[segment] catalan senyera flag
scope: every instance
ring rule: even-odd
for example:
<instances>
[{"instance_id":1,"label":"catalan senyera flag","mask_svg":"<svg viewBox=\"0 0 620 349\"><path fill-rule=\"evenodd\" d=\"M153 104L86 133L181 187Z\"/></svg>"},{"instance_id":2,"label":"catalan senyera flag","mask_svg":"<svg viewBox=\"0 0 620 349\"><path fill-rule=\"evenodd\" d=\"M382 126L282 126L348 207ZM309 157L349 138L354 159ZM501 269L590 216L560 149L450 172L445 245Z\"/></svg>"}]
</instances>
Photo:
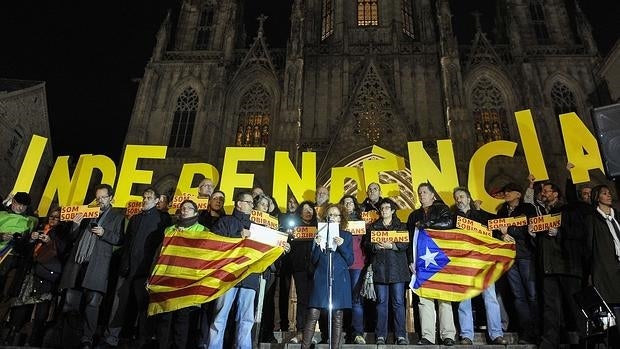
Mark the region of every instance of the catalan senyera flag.
<instances>
[{"instance_id":1,"label":"catalan senyera flag","mask_svg":"<svg viewBox=\"0 0 620 349\"><path fill-rule=\"evenodd\" d=\"M214 299L233 287L251 273L260 273L266 270L283 252L283 248L279 246L272 246L248 239L223 237L213 233L204 231L174 230L165 234L161 252L147 286L150 294L148 313L150 315L172 311L190 306L197 306Z\"/></svg>"},{"instance_id":2,"label":"catalan senyera flag","mask_svg":"<svg viewBox=\"0 0 620 349\"><path fill-rule=\"evenodd\" d=\"M412 277L410 286L416 294L422 297L456 302L475 297L495 281L512 266L515 256L515 244L505 242L477 232L460 229L439 230L423 229L416 229L412 243L414 253L416 273Z\"/></svg>"}]
</instances>

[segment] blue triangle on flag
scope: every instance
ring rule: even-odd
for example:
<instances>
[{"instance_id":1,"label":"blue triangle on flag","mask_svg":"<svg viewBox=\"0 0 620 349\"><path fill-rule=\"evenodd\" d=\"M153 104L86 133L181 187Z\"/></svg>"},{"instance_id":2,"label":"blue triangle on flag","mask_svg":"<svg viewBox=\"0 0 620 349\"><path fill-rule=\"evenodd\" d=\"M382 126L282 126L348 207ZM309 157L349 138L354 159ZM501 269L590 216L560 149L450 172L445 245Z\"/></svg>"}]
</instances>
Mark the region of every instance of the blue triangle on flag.
<instances>
[{"instance_id":1,"label":"blue triangle on flag","mask_svg":"<svg viewBox=\"0 0 620 349\"><path fill-rule=\"evenodd\" d=\"M424 229L419 229L416 245L416 278L414 286L416 289L422 286L425 282L443 269L450 261L448 257L445 253L427 233Z\"/></svg>"}]
</instances>

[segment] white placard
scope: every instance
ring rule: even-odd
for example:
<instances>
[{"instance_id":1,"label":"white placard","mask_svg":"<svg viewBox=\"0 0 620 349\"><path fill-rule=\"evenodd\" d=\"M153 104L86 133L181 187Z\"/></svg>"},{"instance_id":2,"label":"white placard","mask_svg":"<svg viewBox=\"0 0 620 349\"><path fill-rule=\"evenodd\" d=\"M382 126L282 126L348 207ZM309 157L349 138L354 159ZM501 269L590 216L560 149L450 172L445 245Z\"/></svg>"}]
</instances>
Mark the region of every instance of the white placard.
<instances>
[{"instance_id":1,"label":"white placard","mask_svg":"<svg viewBox=\"0 0 620 349\"><path fill-rule=\"evenodd\" d=\"M281 246L286 243L288 238L288 234L279 231L263 226L251 222L250 229L250 236L247 238L272 246Z\"/></svg>"},{"instance_id":2,"label":"white placard","mask_svg":"<svg viewBox=\"0 0 620 349\"><path fill-rule=\"evenodd\" d=\"M318 229L317 233L321 238L321 246L324 250L326 247L326 243L328 239L328 232L329 236L330 250L335 251L337 247L336 243L333 240L334 237L339 236L339 223L333 222L329 223L323 222L318 222Z\"/></svg>"}]
</instances>

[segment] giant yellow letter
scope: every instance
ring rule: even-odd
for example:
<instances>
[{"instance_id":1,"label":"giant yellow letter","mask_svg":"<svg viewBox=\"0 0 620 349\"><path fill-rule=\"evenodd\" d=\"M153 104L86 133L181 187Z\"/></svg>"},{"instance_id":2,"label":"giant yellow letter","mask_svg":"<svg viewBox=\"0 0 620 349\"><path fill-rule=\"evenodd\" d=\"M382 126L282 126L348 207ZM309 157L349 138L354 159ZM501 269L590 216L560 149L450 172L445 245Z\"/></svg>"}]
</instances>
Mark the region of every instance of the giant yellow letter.
<instances>
[{"instance_id":1,"label":"giant yellow letter","mask_svg":"<svg viewBox=\"0 0 620 349\"><path fill-rule=\"evenodd\" d=\"M213 165L206 163L191 163L189 164L184 164L178 181L176 190L174 195L181 195L187 193L198 195L198 187L192 188L191 186L193 179L196 174L200 174L204 176L204 178L208 178L212 180L215 188L219 182L219 172Z\"/></svg>"},{"instance_id":2,"label":"giant yellow letter","mask_svg":"<svg viewBox=\"0 0 620 349\"><path fill-rule=\"evenodd\" d=\"M356 167L335 167L330 170L331 172L330 201L335 202L339 201L345 193L345 184L347 179L351 179L355 181L357 185L357 199L359 203L366 199L366 185L364 179L364 172L362 168Z\"/></svg>"},{"instance_id":3,"label":"giant yellow letter","mask_svg":"<svg viewBox=\"0 0 620 349\"><path fill-rule=\"evenodd\" d=\"M222 178L220 186L220 190L225 193L226 199L225 204L227 212L231 213L233 206L233 197L235 188L252 188L254 179L254 174L250 173L237 173L238 167L238 163L242 161L264 161L265 155L265 148L261 147L227 147L225 153L224 161L222 171Z\"/></svg>"},{"instance_id":4,"label":"giant yellow letter","mask_svg":"<svg viewBox=\"0 0 620 349\"><path fill-rule=\"evenodd\" d=\"M485 187L485 179L486 165L491 158L501 155L513 157L518 143L507 141L494 141L485 144L478 149L473 155L470 161L468 180L468 188L473 198L477 199L482 201L482 209L489 212L496 212L497 206L501 204L503 200L496 199L489 195Z\"/></svg>"},{"instance_id":5,"label":"giant yellow letter","mask_svg":"<svg viewBox=\"0 0 620 349\"><path fill-rule=\"evenodd\" d=\"M36 135L33 135L23 161L14 186L12 193L23 191L24 192L30 192L32 184L41 160L47 140L47 138Z\"/></svg>"},{"instance_id":6,"label":"giant yellow letter","mask_svg":"<svg viewBox=\"0 0 620 349\"><path fill-rule=\"evenodd\" d=\"M133 184L152 184L153 171L147 170L137 170L137 163L139 159L165 159L167 148L166 146L142 145L127 145L125 150L117 184L115 189L114 202L114 207L126 207L128 201L135 201L142 202L141 192L140 195L131 195L131 192Z\"/></svg>"},{"instance_id":7,"label":"giant yellow letter","mask_svg":"<svg viewBox=\"0 0 620 349\"><path fill-rule=\"evenodd\" d=\"M543 155L541 150L533 120L530 110L529 109L516 112L515 113L516 120L521 139L521 143L523 147L525 156L529 171L529 173L533 174L536 180L545 180L549 178L544 161Z\"/></svg>"},{"instance_id":8,"label":"giant yellow letter","mask_svg":"<svg viewBox=\"0 0 620 349\"><path fill-rule=\"evenodd\" d=\"M571 171L571 177L574 183L589 182L590 178L588 170L593 169L599 169L604 172L602 161L598 144L595 138L576 113L573 112L559 115L561 128L563 136L565 149L568 161L576 165Z\"/></svg>"},{"instance_id":9,"label":"giant yellow letter","mask_svg":"<svg viewBox=\"0 0 620 349\"><path fill-rule=\"evenodd\" d=\"M273 179L273 196L283 212L286 212L287 200L287 190L290 187L293 194L299 202L306 200L314 200L312 193L316 190L316 153L312 152L302 152L301 177L291 162L288 152L282 151L275 151Z\"/></svg>"},{"instance_id":10,"label":"giant yellow letter","mask_svg":"<svg viewBox=\"0 0 620 349\"><path fill-rule=\"evenodd\" d=\"M430 182L435 188L446 203L450 203L454 201L452 194L452 190L459 185L455 159L451 139L437 140L438 153L440 168L438 168L432 159L423 147L423 141L408 142L409 159L411 170L413 191L417 193L417 185L424 182Z\"/></svg>"},{"instance_id":11,"label":"giant yellow letter","mask_svg":"<svg viewBox=\"0 0 620 349\"><path fill-rule=\"evenodd\" d=\"M400 196L400 191L397 183L380 183L379 177L381 172L394 171L405 169L404 158L375 145L372 149L372 153L383 158L383 159L364 160L363 165L364 181L369 184L375 182L380 184L382 195L386 197Z\"/></svg>"}]
</instances>

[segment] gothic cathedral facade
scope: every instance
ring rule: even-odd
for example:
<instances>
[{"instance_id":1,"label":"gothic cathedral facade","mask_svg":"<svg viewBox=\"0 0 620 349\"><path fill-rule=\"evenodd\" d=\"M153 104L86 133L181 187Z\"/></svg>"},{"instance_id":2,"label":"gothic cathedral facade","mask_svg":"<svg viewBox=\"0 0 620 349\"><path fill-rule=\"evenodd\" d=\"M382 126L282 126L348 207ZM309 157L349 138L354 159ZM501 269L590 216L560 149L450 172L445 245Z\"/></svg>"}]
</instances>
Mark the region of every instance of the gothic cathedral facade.
<instances>
[{"instance_id":1,"label":"gothic cathedral facade","mask_svg":"<svg viewBox=\"0 0 620 349\"><path fill-rule=\"evenodd\" d=\"M455 14L455 0L289 0L278 6L290 6L290 18L275 19L259 16L257 32L245 33L243 0L186 0L165 19L157 35L156 44L138 90L125 144L168 145L166 160L144 160L143 167L154 169L154 183L161 191L174 188L183 163L210 163L221 169L226 146L267 147L264 163L242 163L237 171L255 174L255 184L271 190L274 151L288 151L296 164L303 151L314 151L317 157L317 184L329 183L330 169L336 166L356 166L372 155L374 144L408 159L407 141L422 141L429 154L437 153L436 139L452 139L460 183L466 184L469 159L479 146L494 140L520 141L513 112L531 108L548 171L558 182L564 179L566 161L557 114L574 110L591 130L590 114L597 85L595 66L601 61L588 22L575 0L493 0L492 24L485 32L479 15ZM513 158L497 157L487 165L486 180L488 190L510 181L525 183L528 171L521 146ZM288 31L285 47L271 47L264 23L271 20L280 21ZM386 174L383 180L400 182L405 195L404 204L412 204L410 172ZM457 25L470 29L471 35L463 39Z\"/></svg>"}]
</instances>

